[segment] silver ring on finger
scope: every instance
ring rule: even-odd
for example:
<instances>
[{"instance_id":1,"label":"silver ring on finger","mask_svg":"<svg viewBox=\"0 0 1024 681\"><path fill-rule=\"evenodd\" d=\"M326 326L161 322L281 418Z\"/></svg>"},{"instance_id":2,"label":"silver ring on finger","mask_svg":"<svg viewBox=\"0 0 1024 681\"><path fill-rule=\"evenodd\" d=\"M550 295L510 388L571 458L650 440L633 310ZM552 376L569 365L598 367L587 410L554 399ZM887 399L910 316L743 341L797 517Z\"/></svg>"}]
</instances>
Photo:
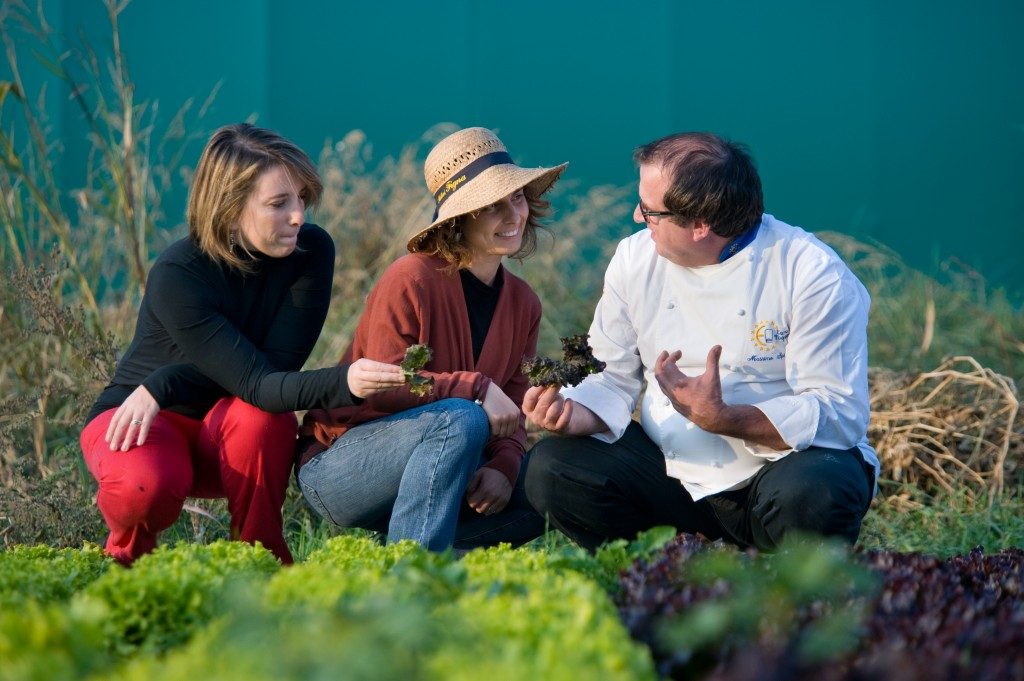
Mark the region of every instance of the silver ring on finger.
<instances>
[{"instance_id":1,"label":"silver ring on finger","mask_svg":"<svg viewBox=\"0 0 1024 681\"><path fill-rule=\"evenodd\" d=\"M144 422L141 420L134 419L130 421L131 425L134 425L141 426Z\"/></svg>"}]
</instances>

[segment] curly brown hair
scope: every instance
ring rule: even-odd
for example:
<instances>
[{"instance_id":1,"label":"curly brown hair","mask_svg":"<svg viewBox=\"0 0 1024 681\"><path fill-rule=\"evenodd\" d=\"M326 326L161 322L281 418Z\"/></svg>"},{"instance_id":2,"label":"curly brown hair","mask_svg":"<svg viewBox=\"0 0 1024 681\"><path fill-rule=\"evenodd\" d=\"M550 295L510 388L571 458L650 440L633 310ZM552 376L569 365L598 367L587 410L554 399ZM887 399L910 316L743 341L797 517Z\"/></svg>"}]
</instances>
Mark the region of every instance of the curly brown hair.
<instances>
[{"instance_id":1,"label":"curly brown hair","mask_svg":"<svg viewBox=\"0 0 1024 681\"><path fill-rule=\"evenodd\" d=\"M462 236L462 230L466 219L471 216L475 217L475 212L457 216L439 225L421 237L416 248L417 251L443 259L448 263L447 272L452 273L472 265L472 255ZM519 260L524 260L535 252L537 245L537 229L547 229L540 221L549 214L550 202L538 196L534 196L524 188L524 192L529 208L529 213L524 230L520 249L509 257Z\"/></svg>"}]
</instances>

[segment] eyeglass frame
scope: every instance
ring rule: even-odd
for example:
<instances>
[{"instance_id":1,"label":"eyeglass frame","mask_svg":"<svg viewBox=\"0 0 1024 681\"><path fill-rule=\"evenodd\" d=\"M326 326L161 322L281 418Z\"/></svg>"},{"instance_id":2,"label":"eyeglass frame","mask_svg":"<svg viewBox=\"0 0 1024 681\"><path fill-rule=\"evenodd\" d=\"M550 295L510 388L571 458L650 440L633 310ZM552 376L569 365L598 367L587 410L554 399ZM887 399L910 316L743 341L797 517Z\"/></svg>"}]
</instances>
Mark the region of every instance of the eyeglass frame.
<instances>
[{"instance_id":1,"label":"eyeglass frame","mask_svg":"<svg viewBox=\"0 0 1024 681\"><path fill-rule=\"evenodd\" d=\"M643 205L642 200L638 199L637 206L640 211L646 225L647 224L658 224L658 222L651 222L650 218L653 217L658 218L665 217L674 216L679 217L680 213L672 211L654 211L646 209Z\"/></svg>"}]
</instances>

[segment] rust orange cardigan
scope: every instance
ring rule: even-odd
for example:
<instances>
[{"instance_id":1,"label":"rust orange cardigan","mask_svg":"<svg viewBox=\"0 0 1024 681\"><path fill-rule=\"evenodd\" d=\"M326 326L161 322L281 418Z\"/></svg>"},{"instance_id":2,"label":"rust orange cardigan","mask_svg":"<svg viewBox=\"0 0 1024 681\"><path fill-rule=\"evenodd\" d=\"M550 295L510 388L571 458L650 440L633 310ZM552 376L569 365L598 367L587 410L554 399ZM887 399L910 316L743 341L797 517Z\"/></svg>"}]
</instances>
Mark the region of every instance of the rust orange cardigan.
<instances>
[{"instance_id":1,"label":"rust orange cardigan","mask_svg":"<svg viewBox=\"0 0 1024 681\"><path fill-rule=\"evenodd\" d=\"M427 343L435 354L423 373L435 377L433 392L417 398L404 387L369 397L360 405L329 410L310 410L303 419L302 434L315 436L315 443L300 454L300 466L355 425L443 398L482 399L492 380L520 407L528 384L520 368L523 358L535 356L541 313L541 301L525 281L504 270L504 282L478 361L474 362L470 325L459 273L445 274L445 260L416 253L401 257L387 269L370 294L350 347L340 360L348 363L364 357L394 364L400 363L408 346ZM526 443L525 417L521 414L519 426L512 437L492 438L485 447L486 466L500 471L514 484L518 475Z\"/></svg>"}]
</instances>

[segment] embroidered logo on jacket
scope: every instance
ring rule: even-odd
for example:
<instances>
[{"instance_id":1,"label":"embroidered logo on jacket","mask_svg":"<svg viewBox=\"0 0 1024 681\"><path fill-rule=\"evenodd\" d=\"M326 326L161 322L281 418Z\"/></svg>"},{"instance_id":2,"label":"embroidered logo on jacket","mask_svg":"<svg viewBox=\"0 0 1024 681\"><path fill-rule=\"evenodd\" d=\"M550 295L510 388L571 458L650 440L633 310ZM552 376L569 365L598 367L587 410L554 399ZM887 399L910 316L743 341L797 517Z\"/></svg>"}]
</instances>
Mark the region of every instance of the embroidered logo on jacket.
<instances>
[{"instance_id":1,"label":"embroidered logo on jacket","mask_svg":"<svg viewBox=\"0 0 1024 681\"><path fill-rule=\"evenodd\" d=\"M780 329L776 321L759 321L754 327L751 334L751 339L758 350L762 352L771 352L775 350L778 345L786 343L789 336L789 329Z\"/></svg>"}]
</instances>

